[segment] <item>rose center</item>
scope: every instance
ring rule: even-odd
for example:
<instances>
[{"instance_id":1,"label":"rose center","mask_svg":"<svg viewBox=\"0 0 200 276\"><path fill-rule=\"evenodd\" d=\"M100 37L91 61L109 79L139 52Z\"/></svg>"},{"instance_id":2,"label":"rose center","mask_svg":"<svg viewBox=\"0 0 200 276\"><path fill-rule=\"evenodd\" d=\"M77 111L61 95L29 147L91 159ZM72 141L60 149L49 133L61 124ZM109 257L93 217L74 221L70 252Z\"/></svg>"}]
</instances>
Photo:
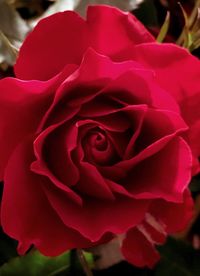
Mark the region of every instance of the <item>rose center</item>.
<instances>
[{"instance_id":1,"label":"rose center","mask_svg":"<svg viewBox=\"0 0 200 276\"><path fill-rule=\"evenodd\" d=\"M116 151L111 141L105 131L99 128L94 128L88 132L84 138L82 143L84 151L85 159L86 161L94 164L103 165L109 165L115 163L118 158Z\"/></svg>"},{"instance_id":2,"label":"rose center","mask_svg":"<svg viewBox=\"0 0 200 276\"><path fill-rule=\"evenodd\" d=\"M106 149L108 145L108 143L107 138L105 134L100 132L96 132L96 133L94 132L89 138L89 143L91 146L96 148L97 150L102 151L106 150Z\"/></svg>"}]
</instances>

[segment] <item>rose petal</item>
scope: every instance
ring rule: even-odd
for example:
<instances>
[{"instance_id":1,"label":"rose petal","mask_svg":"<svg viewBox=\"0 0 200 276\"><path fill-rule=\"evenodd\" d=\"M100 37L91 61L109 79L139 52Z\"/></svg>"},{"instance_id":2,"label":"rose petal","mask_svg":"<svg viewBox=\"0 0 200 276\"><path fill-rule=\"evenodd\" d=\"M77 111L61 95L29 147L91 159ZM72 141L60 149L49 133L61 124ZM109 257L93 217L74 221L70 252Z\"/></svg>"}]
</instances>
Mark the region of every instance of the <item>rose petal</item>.
<instances>
[{"instance_id":1,"label":"rose petal","mask_svg":"<svg viewBox=\"0 0 200 276\"><path fill-rule=\"evenodd\" d=\"M148 266L146 267L152 268L157 263L160 258L160 257L153 244L149 242L146 238L137 228L132 228L134 229L129 230L123 242L122 247L121 249L124 256L127 261L136 266L141 267Z\"/></svg>"},{"instance_id":2,"label":"rose petal","mask_svg":"<svg viewBox=\"0 0 200 276\"><path fill-rule=\"evenodd\" d=\"M11 78L5 78L0 81L0 127L1 131L0 136L0 149L1 153L0 168L0 179L2 179L3 171L7 161L10 154L18 143L27 135L36 131L39 124L41 120L52 101L55 91L62 81L70 74L74 71L76 67L72 65L68 65L63 71L52 79L46 82L36 81L22 81L17 79ZM15 135L12 134L14 130Z\"/></svg>"},{"instance_id":3,"label":"rose petal","mask_svg":"<svg viewBox=\"0 0 200 276\"><path fill-rule=\"evenodd\" d=\"M105 97L100 94L98 97L98 95L93 99L82 106L80 111L79 114L84 117L92 117L108 115L108 114L116 112L117 109L123 108L124 105L121 104L109 97Z\"/></svg>"},{"instance_id":4,"label":"rose petal","mask_svg":"<svg viewBox=\"0 0 200 276\"><path fill-rule=\"evenodd\" d=\"M32 147L32 139L28 139L17 147L9 161L8 165L6 169L1 214L1 221L4 232L13 238L19 241L19 253L24 254L27 249L33 244L45 255L56 256L69 249L79 247L79 248L91 246L91 243L84 238L77 232L65 226L51 207L45 196L42 187L45 184L46 180L30 171L29 166L34 157Z\"/></svg>"},{"instance_id":5,"label":"rose petal","mask_svg":"<svg viewBox=\"0 0 200 276\"><path fill-rule=\"evenodd\" d=\"M118 55L132 44L136 44L144 42L152 42L155 40L151 35L135 17L129 13L125 13L115 8L106 6L95 6L88 8L87 20L85 21L74 12L70 11L55 14L40 21L33 31L27 38L21 48L15 69L16 77L24 79L34 79L47 80L62 70L65 65L71 63L80 64L84 53L88 47L92 47L101 53L110 56L118 57ZM49 60L54 65L49 67Z\"/></svg>"},{"instance_id":6,"label":"rose petal","mask_svg":"<svg viewBox=\"0 0 200 276\"><path fill-rule=\"evenodd\" d=\"M174 44L169 44L146 43L135 46L132 52L132 58L141 64L145 67L155 71L156 73L156 78L164 89L174 97L179 103L183 98L187 101L186 97L190 97L194 95L199 92L199 88L200 64L198 59L193 56L185 49ZM169 81L170 79L174 79L174 76L176 76L176 81ZM190 70L187 69L190 68Z\"/></svg>"},{"instance_id":7,"label":"rose petal","mask_svg":"<svg viewBox=\"0 0 200 276\"><path fill-rule=\"evenodd\" d=\"M162 109L170 110L179 113L179 108L177 104L173 98L164 90L156 83L156 79L154 74L152 71L146 70L140 68L132 67L119 77L108 84L103 91L102 94L113 98L120 103L132 105L139 104L146 104L151 107Z\"/></svg>"},{"instance_id":8,"label":"rose petal","mask_svg":"<svg viewBox=\"0 0 200 276\"><path fill-rule=\"evenodd\" d=\"M99 127L100 127L105 130L116 132L122 132L126 131L129 127L130 126L130 122L126 122L128 121L123 118L124 117L117 115L116 116L118 119L120 118L118 125L115 119L114 121L115 116L110 116L106 117L106 120L104 117L96 118L95 119L95 120L90 119L86 119L80 120L77 122L76 121L76 126L79 128L84 128L88 126L90 126L90 128ZM109 121L108 119L109 117Z\"/></svg>"},{"instance_id":9,"label":"rose petal","mask_svg":"<svg viewBox=\"0 0 200 276\"><path fill-rule=\"evenodd\" d=\"M180 115L174 112L164 110L154 109L149 108L146 113L140 133L138 136L134 146L135 155L143 150L155 142L161 139L166 136L173 134L185 133L188 129L188 127Z\"/></svg>"},{"instance_id":10,"label":"rose petal","mask_svg":"<svg viewBox=\"0 0 200 276\"><path fill-rule=\"evenodd\" d=\"M79 191L81 195L86 196L84 195L90 196L93 198L98 198L106 200L114 200L115 198L112 192L104 179L98 171L95 166L87 162L81 162L79 165L80 179L75 188Z\"/></svg>"},{"instance_id":11,"label":"rose petal","mask_svg":"<svg viewBox=\"0 0 200 276\"><path fill-rule=\"evenodd\" d=\"M190 149L184 140L179 137L172 139L168 135L168 138L163 139L147 148L137 156L129 160L122 161L117 164L110 167L100 167L99 169L103 176L123 185L136 199L153 198L163 198L168 201L178 202L182 201L182 194L189 182L191 177L191 168L192 162ZM167 168L165 164L168 164ZM170 174L167 172L170 171Z\"/></svg>"},{"instance_id":12,"label":"rose petal","mask_svg":"<svg viewBox=\"0 0 200 276\"><path fill-rule=\"evenodd\" d=\"M200 120L196 120L190 127L189 133L187 133L188 144L190 145L193 155L193 175L199 173L200 171L199 161L200 151L200 145L199 141L200 133Z\"/></svg>"},{"instance_id":13,"label":"rose petal","mask_svg":"<svg viewBox=\"0 0 200 276\"><path fill-rule=\"evenodd\" d=\"M50 203L55 210L59 215L62 220L66 226L74 229L79 232L85 237L93 242L97 241L102 237L104 233L110 232L114 234L120 234L124 233L127 229L133 226L138 224L144 217L144 215L150 203L150 200L136 200L130 199L126 197L118 195L115 201L101 200L97 200L96 198L84 197L84 201L82 207L78 205L67 199L64 193L48 185L44 187L45 191Z\"/></svg>"},{"instance_id":14,"label":"rose petal","mask_svg":"<svg viewBox=\"0 0 200 276\"><path fill-rule=\"evenodd\" d=\"M141 23L139 20L130 13L124 12L120 10L113 7L103 6L88 6L87 20L89 25L90 31L93 35L92 36L92 43L94 48L99 52L109 56L118 58L120 57L120 53L130 46L130 44L134 45L146 42L153 42L156 40L154 38Z\"/></svg>"},{"instance_id":15,"label":"rose petal","mask_svg":"<svg viewBox=\"0 0 200 276\"><path fill-rule=\"evenodd\" d=\"M51 182L63 191L67 193L76 203L81 204L82 202L81 197L68 187L75 185L79 179L79 172L77 168L73 162L71 156L71 152L76 146L77 131L77 127L72 125L68 127L68 132L62 129L68 126L56 125L48 128L40 134L34 142L34 150L37 160L31 164L31 170L41 175L43 175L49 178ZM61 149L58 148L61 146ZM53 139L53 141L50 140Z\"/></svg>"},{"instance_id":16,"label":"rose petal","mask_svg":"<svg viewBox=\"0 0 200 276\"><path fill-rule=\"evenodd\" d=\"M153 215L162 224L166 225L166 231L169 233L175 233L181 231L186 228L186 227L191 220L191 219L193 215L194 203L188 189L186 189L183 194L183 201L180 203L173 203L167 202L163 200L154 201L151 207L150 211Z\"/></svg>"},{"instance_id":17,"label":"rose petal","mask_svg":"<svg viewBox=\"0 0 200 276\"><path fill-rule=\"evenodd\" d=\"M27 82L23 82L19 80L9 78L1 80L0 85L0 126L1 130L0 135L0 149L1 153L0 166L0 177L2 180L4 169L9 157L16 145L28 134L36 130L42 116L45 112L52 98L53 88L51 81L44 83L36 81Z\"/></svg>"},{"instance_id":18,"label":"rose petal","mask_svg":"<svg viewBox=\"0 0 200 276\"><path fill-rule=\"evenodd\" d=\"M127 177L122 180L123 185L128 189L128 191L135 195L136 198L162 198L168 201L178 202L182 201L182 193L189 183L191 176L191 153L189 148L185 141L181 138L177 137L170 142L160 151L156 153L150 157L139 163L136 166L129 170ZM145 173L141 172L145 171ZM170 170L170 174L168 173Z\"/></svg>"},{"instance_id":19,"label":"rose petal","mask_svg":"<svg viewBox=\"0 0 200 276\"><path fill-rule=\"evenodd\" d=\"M133 134L128 144L125 153L124 151L123 159L125 160L130 158L133 156L135 148L135 143L137 139L140 134L144 120L146 113L148 109L144 104L143 108L140 109L139 107L143 107L140 105L139 104L137 109L133 108L132 110L131 105L128 111L128 113L133 122L135 121L135 124Z\"/></svg>"},{"instance_id":20,"label":"rose petal","mask_svg":"<svg viewBox=\"0 0 200 276\"><path fill-rule=\"evenodd\" d=\"M134 198L134 196L126 189L122 185L118 184L117 183L112 181L108 179L106 179L106 181L111 190L115 193L116 193L127 196L127 197Z\"/></svg>"},{"instance_id":21,"label":"rose petal","mask_svg":"<svg viewBox=\"0 0 200 276\"><path fill-rule=\"evenodd\" d=\"M74 108L79 108L83 105L91 101L96 97L102 93L102 89L107 86L110 81L117 78L131 68L137 70L142 67L133 61L122 62L120 63L116 63L111 60L108 57L98 54L91 48L87 50L84 56L81 64L78 70L67 79L60 87L56 93L56 95L52 104L44 118L43 123L43 128L48 126L53 123L57 123L61 120L68 116L70 110ZM148 74L152 74L151 71L146 70L145 73Z\"/></svg>"},{"instance_id":22,"label":"rose petal","mask_svg":"<svg viewBox=\"0 0 200 276\"><path fill-rule=\"evenodd\" d=\"M142 130L140 134L140 140L137 136L137 140L134 146L133 150L135 154L132 158L128 160L124 160L115 165L111 167L106 167L100 168L101 172L105 177L114 179L118 181L126 176L127 169L133 168L138 163L159 151L166 146L169 141L170 141L176 136L187 130L187 126L180 116L176 113L170 111L162 110L154 110L149 108L147 114L146 118L148 123ZM159 125L161 129L157 128L157 125ZM146 132L146 128L149 130ZM148 131L149 131L151 135L149 135ZM168 127L163 127L166 125ZM164 125L162 122L163 119Z\"/></svg>"},{"instance_id":23,"label":"rose petal","mask_svg":"<svg viewBox=\"0 0 200 276\"><path fill-rule=\"evenodd\" d=\"M105 111L92 111L84 112L84 115L89 115L93 117L94 114L95 118L95 121L100 123L104 128L109 130L108 135L112 143L119 154L124 160L129 156L131 156L134 148L133 146L140 132L142 124L145 114L147 110L147 105L127 105L127 106L113 110L107 111L105 116L104 113ZM132 138L128 132L128 131L132 133ZM119 133L119 131L123 131L123 134ZM112 130L110 127L112 124ZM102 112L103 114L99 116Z\"/></svg>"},{"instance_id":24,"label":"rose petal","mask_svg":"<svg viewBox=\"0 0 200 276\"><path fill-rule=\"evenodd\" d=\"M150 44L146 43L137 46L133 48L132 54L132 58L142 64L146 67L150 69L155 70L156 74L156 78L162 87L170 94L174 97L180 106L182 116L186 122L190 127L189 136L188 140L193 150L194 160L197 161L197 159L200 155L200 149L196 150L193 142L193 138L196 132L199 132L199 127L197 124L199 120L200 115L200 111L199 107L200 103L200 91L199 87L200 69L200 61L184 49L172 44ZM200 168L196 168L194 172L198 172ZM173 81L169 81L170 79L175 80Z\"/></svg>"}]
</instances>

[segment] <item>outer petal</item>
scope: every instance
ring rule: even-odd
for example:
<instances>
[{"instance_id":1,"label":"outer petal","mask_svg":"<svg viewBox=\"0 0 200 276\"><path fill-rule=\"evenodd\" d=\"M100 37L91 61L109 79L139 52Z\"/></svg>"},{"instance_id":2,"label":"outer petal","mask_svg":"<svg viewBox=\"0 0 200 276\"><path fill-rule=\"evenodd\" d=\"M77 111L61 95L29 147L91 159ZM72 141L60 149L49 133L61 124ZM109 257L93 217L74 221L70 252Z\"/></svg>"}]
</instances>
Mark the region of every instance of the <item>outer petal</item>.
<instances>
[{"instance_id":1,"label":"outer petal","mask_svg":"<svg viewBox=\"0 0 200 276\"><path fill-rule=\"evenodd\" d=\"M200 134L200 116L190 127L190 131L189 131L187 139L188 139L188 142L191 147L193 154L193 174L196 174L200 172L199 158L200 156L200 144L199 140ZM191 109L192 110L193 110L192 106ZM199 109L199 106L198 107Z\"/></svg>"},{"instance_id":2,"label":"outer petal","mask_svg":"<svg viewBox=\"0 0 200 276\"><path fill-rule=\"evenodd\" d=\"M133 104L146 104L158 108L166 109L179 112L179 107L171 96L157 85L155 81L155 77L152 71L144 69L141 65L134 61L118 62L114 62L109 58L99 54L90 48L85 54L79 69L66 80L59 88L52 104L45 116L43 122L43 128L62 120L65 120L73 108L83 106L97 97L101 95L104 97L104 102L106 102L108 98L116 103L115 106L123 106Z\"/></svg>"},{"instance_id":3,"label":"outer petal","mask_svg":"<svg viewBox=\"0 0 200 276\"><path fill-rule=\"evenodd\" d=\"M144 69L140 64L141 68L134 67L129 70L114 80L104 89L103 93L114 98L120 102L120 101L129 105L132 104L147 104L155 108L171 110L172 111L179 113L179 108L177 104L171 95L170 95L163 89L157 84L156 79L154 72L148 69Z\"/></svg>"},{"instance_id":4,"label":"outer petal","mask_svg":"<svg viewBox=\"0 0 200 276\"><path fill-rule=\"evenodd\" d=\"M113 199L113 195L104 182L104 180L98 172L95 167L87 163L81 162L81 165L77 166L73 162L71 152L76 148L77 144L77 135L78 129L75 124L70 125L64 124L63 126L59 127L55 125L47 129L38 136L34 143L34 148L37 159L33 164L32 162L31 169L35 172L47 176L54 185L61 189L63 193L67 193L76 203L81 204L82 201L80 196L68 187L75 185L79 182L79 186L84 187L88 193L94 195L94 192L97 197L109 198Z\"/></svg>"},{"instance_id":5,"label":"outer petal","mask_svg":"<svg viewBox=\"0 0 200 276\"><path fill-rule=\"evenodd\" d=\"M139 200L131 199L126 196L118 195L115 200L102 200L85 196L84 201L82 206L75 204L71 201L69 201L65 195L58 190L47 184L44 188L47 196L51 205L59 215L62 220L66 226L74 229L79 232L85 237L90 240L94 242L100 239L105 233L110 232L114 234L121 234L127 231L131 227L136 225L141 222L150 204L150 200Z\"/></svg>"},{"instance_id":6,"label":"outer petal","mask_svg":"<svg viewBox=\"0 0 200 276\"><path fill-rule=\"evenodd\" d=\"M19 241L19 245L18 249L20 254L23 254L33 243L43 254L52 256L60 254L68 249L91 246L91 243L84 238L77 232L65 226L50 206L41 187L45 183L46 179L31 172L29 167L34 157L32 147L32 139L30 139L18 146L10 159L6 170L1 212L2 224L3 230L10 236Z\"/></svg>"},{"instance_id":7,"label":"outer petal","mask_svg":"<svg viewBox=\"0 0 200 276\"><path fill-rule=\"evenodd\" d=\"M89 30L92 35L91 37L92 45L98 52L102 53L111 57L116 57L118 61L120 58L120 53L127 49L132 45L134 45L146 42L153 42L156 40L154 38L141 23L139 20L130 13L124 12L120 10L113 7L105 6L89 6L87 16L87 22L89 25Z\"/></svg>"},{"instance_id":8,"label":"outer petal","mask_svg":"<svg viewBox=\"0 0 200 276\"><path fill-rule=\"evenodd\" d=\"M40 120L42 116L46 110L49 104L52 97L52 93L51 86L47 83L37 82L39 81L24 82L14 79L9 78L1 80L0 85L0 130L1 128L0 137L0 150L1 154L0 163L0 171L1 179L3 178L3 174L4 168L10 155L15 147L20 141L25 136L29 133L35 131Z\"/></svg>"},{"instance_id":9,"label":"outer petal","mask_svg":"<svg viewBox=\"0 0 200 276\"><path fill-rule=\"evenodd\" d=\"M149 43L135 46L131 54L133 59L141 63L148 68L155 70L157 79L161 86L176 99L180 107L183 118L190 127L189 136L188 140L192 149L195 158L200 157L200 148L196 137L199 137L200 127L200 61L184 49L172 44L147 44ZM200 170L196 168L196 173Z\"/></svg>"},{"instance_id":10,"label":"outer petal","mask_svg":"<svg viewBox=\"0 0 200 276\"><path fill-rule=\"evenodd\" d=\"M18 143L28 134L36 131L38 124L48 108L53 98L55 91L60 83L66 77L72 72L74 71L75 67L70 65L58 75L52 79L46 82L36 81L22 81L17 79L11 78L5 78L0 81L0 130L1 128L0 137L0 150L1 154L0 163L0 178L2 178L4 169L5 166L10 154Z\"/></svg>"},{"instance_id":11,"label":"outer petal","mask_svg":"<svg viewBox=\"0 0 200 276\"><path fill-rule=\"evenodd\" d=\"M63 193L67 193L76 203L81 204L82 202L81 197L69 187L75 185L79 178L79 173L76 167L73 163L71 157L71 152L74 147L76 147L76 139L77 127L70 127L68 133L63 132L63 126L60 127L56 125L50 127L40 134L34 142L34 149L36 160L31 164L30 169L35 172L41 175L48 177L51 183L61 189ZM44 144L49 137L48 136L53 131L53 144L50 143L49 147L45 148ZM61 140L59 136L63 137ZM42 155L45 153L45 156Z\"/></svg>"},{"instance_id":12,"label":"outer petal","mask_svg":"<svg viewBox=\"0 0 200 276\"><path fill-rule=\"evenodd\" d=\"M80 64L83 55L88 47L92 47L103 54L120 59L120 53L128 48L132 45L144 42L151 42L155 40L139 21L131 14L122 12L116 8L105 6L94 6L88 8L87 20L85 21L72 11L67 11L62 13L58 13L40 21L32 33L27 38L20 50L19 58L15 67L15 72L18 78L27 79L36 79L45 80L50 78L59 72L67 64L71 63Z\"/></svg>"},{"instance_id":13,"label":"outer petal","mask_svg":"<svg viewBox=\"0 0 200 276\"><path fill-rule=\"evenodd\" d=\"M129 230L124 240L122 245L122 249L121 249L124 256L127 261L136 266L141 267L147 266L151 268L157 263L160 258L160 257L153 244L148 241L146 237L136 228L132 228L134 229Z\"/></svg>"},{"instance_id":14,"label":"outer petal","mask_svg":"<svg viewBox=\"0 0 200 276\"><path fill-rule=\"evenodd\" d=\"M140 63L146 67L155 71L156 73L156 77L159 82L164 89L174 97L179 103L183 100L187 101L188 96L190 98L195 95L200 93L199 83L200 71L200 61L183 48L177 46L172 44L165 44L147 43L143 43L145 44L138 45L133 48L132 54L132 58ZM192 116L195 116L194 111Z\"/></svg>"},{"instance_id":15,"label":"outer petal","mask_svg":"<svg viewBox=\"0 0 200 276\"><path fill-rule=\"evenodd\" d=\"M137 198L162 198L168 201L178 202L182 201L183 192L189 183L191 175L191 155L190 150L188 146L183 139L179 138L175 138L170 142L160 151L151 156L140 163L139 163L128 172L126 178L122 180L122 184Z\"/></svg>"},{"instance_id":16,"label":"outer petal","mask_svg":"<svg viewBox=\"0 0 200 276\"><path fill-rule=\"evenodd\" d=\"M162 224L166 225L166 232L171 233L175 233L184 229L190 221L193 215L193 206L194 204L191 196L189 190L185 189L183 196L183 202L182 202L178 204L171 203L160 200L161 201L155 201L152 205L150 211L153 216Z\"/></svg>"},{"instance_id":17,"label":"outer petal","mask_svg":"<svg viewBox=\"0 0 200 276\"><path fill-rule=\"evenodd\" d=\"M165 239L167 233L174 233L183 229L187 224L190 220L192 216L193 203L192 199L188 190L185 190L183 200L183 202L178 204L170 203L160 200L154 201L149 211L151 213L147 213L144 220L141 224L134 228L129 230L123 242L122 248L122 252L127 260L131 263L137 266L141 267L145 265L152 268L159 259L159 255L154 246L154 244L160 244L164 243Z\"/></svg>"},{"instance_id":18,"label":"outer petal","mask_svg":"<svg viewBox=\"0 0 200 276\"><path fill-rule=\"evenodd\" d=\"M57 121L66 120L66 119L72 111L71 109L80 107L92 100L96 97L101 94L103 89L113 80L113 81L122 75L127 73L127 71L132 70L137 74L144 75L149 79L153 79L151 70L143 70L142 66L136 62L132 61L120 62L114 62L109 58L96 52L90 47L84 55L82 62L77 71L68 78L59 88L52 104L44 118L43 127L53 123L57 123ZM165 92L163 97L165 100L165 94L167 97L165 106L172 101L176 104L172 97ZM151 100L149 93L145 91L149 101ZM173 102L171 105L170 103L170 108L174 108ZM134 85L129 88L134 90ZM128 75L129 78L132 78L132 75ZM144 82L143 78L141 81ZM131 94L130 90L128 93ZM114 91L116 88L114 86ZM128 86L125 87L128 89ZM123 92L120 93L123 95Z\"/></svg>"},{"instance_id":19,"label":"outer petal","mask_svg":"<svg viewBox=\"0 0 200 276\"><path fill-rule=\"evenodd\" d=\"M177 202L182 202L182 195L190 180L191 174L191 167L192 165L190 148L182 138L169 135L153 144L136 156L131 159L122 161L111 167L103 167L99 168L102 174L105 177L116 181L125 187L137 199L163 198L168 201Z\"/></svg>"},{"instance_id":20,"label":"outer petal","mask_svg":"<svg viewBox=\"0 0 200 276\"><path fill-rule=\"evenodd\" d=\"M193 201L188 189L186 189L183 194L183 202L178 204L170 203L160 200L154 201L148 213L147 212L143 222L135 228L128 231L127 235L123 243L122 250L125 257L129 261L135 265L140 266L148 265L151 268L159 259L158 253L155 249L154 245L163 244L168 233L174 233L183 229L187 225L191 218L193 213Z\"/></svg>"}]
</instances>

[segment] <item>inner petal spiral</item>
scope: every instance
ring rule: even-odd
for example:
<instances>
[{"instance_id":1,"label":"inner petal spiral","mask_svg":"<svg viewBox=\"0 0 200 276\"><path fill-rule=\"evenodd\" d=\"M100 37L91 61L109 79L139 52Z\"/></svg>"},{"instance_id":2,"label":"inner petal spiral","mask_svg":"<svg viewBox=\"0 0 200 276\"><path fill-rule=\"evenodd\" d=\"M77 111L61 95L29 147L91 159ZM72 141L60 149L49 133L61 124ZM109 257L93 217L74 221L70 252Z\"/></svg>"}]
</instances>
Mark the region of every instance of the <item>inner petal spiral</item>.
<instances>
[{"instance_id":1,"label":"inner petal spiral","mask_svg":"<svg viewBox=\"0 0 200 276\"><path fill-rule=\"evenodd\" d=\"M111 165L119 161L119 157L115 148L110 138L109 139L109 134L101 128L100 127L96 127L94 128L89 130L87 134L85 136L82 142L83 149L84 151L85 161L98 165Z\"/></svg>"}]
</instances>

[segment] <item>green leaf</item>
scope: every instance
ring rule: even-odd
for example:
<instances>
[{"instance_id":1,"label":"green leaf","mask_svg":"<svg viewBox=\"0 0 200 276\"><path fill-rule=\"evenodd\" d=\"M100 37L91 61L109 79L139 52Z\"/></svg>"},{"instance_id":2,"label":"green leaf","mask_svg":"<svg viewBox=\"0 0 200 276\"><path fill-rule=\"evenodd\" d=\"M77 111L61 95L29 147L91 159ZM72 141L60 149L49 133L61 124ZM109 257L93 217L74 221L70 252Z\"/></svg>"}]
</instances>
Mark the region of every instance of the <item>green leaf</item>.
<instances>
[{"instance_id":1,"label":"green leaf","mask_svg":"<svg viewBox=\"0 0 200 276\"><path fill-rule=\"evenodd\" d=\"M35 250L30 252L24 256L14 258L0 267L0 276L14 276L18 275L33 276L64 276L71 275L71 266L70 268L71 263L70 252L65 253L57 257L47 257L42 255L37 251ZM84 253L86 259L89 265L92 266L93 260L92 254L88 253ZM76 266L77 266L76 270L80 272L78 275L82 276L80 264L77 261Z\"/></svg>"},{"instance_id":2,"label":"green leaf","mask_svg":"<svg viewBox=\"0 0 200 276\"><path fill-rule=\"evenodd\" d=\"M160 262L159 263L155 268L153 275L156 276L168 276L170 275L175 276L173 275L180 276L195 276L200 275L200 250L195 250L191 245L186 243L186 242L180 240L176 240L172 238L169 238L166 244L163 246L159 248L162 257Z\"/></svg>"},{"instance_id":3,"label":"green leaf","mask_svg":"<svg viewBox=\"0 0 200 276\"><path fill-rule=\"evenodd\" d=\"M184 18L185 24L182 32L176 43L179 45L181 45L186 48L189 49L193 42L192 39L192 34L190 30L190 19L184 9L180 2L178 2L178 3L180 7Z\"/></svg>"},{"instance_id":4,"label":"green leaf","mask_svg":"<svg viewBox=\"0 0 200 276\"><path fill-rule=\"evenodd\" d=\"M35 276L42 275L47 276L59 275L54 273L61 270L66 271L69 267L69 253L66 253L60 256L52 258L46 257L42 255L37 251L33 251L22 257L17 257L12 259L7 263L0 267L0 276L14 276L18 275Z\"/></svg>"},{"instance_id":5,"label":"green leaf","mask_svg":"<svg viewBox=\"0 0 200 276\"><path fill-rule=\"evenodd\" d=\"M157 37L157 42L158 42L162 43L164 40L166 36L169 29L170 21L170 14L171 13L167 12L165 20L163 24Z\"/></svg>"}]
</instances>

